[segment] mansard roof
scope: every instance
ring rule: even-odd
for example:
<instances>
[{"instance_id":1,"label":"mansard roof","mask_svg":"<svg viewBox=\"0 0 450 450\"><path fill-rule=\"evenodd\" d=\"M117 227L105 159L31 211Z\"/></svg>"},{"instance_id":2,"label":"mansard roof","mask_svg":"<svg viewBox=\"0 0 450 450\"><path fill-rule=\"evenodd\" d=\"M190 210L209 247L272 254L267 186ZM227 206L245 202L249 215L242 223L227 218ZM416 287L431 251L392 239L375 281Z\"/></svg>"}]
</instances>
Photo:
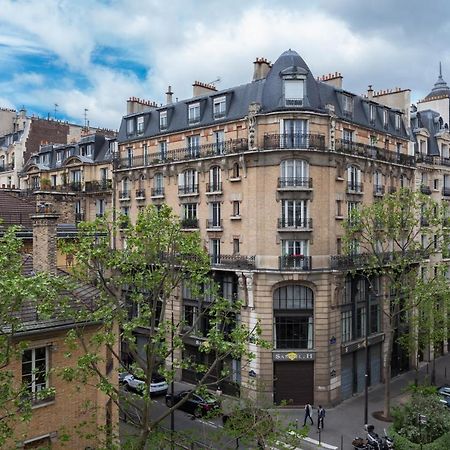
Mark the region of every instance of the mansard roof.
<instances>
[{"instance_id":1,"label":"mansard roof","mask_svg":"<svg viewBox=\"0 0 450 450\"><path fill-rule=\"evenodd\" d=\"M253 81L249 83L220 91L216 91L200 96L187 99L157 108L152 108L146 111L127 115L123 117L119 131L118 142L124 143L142 139L151 138L186 130L199 128L247 118L250 104L255 103L260 104L260 114L281 111L311 111L319 113L328 114L334 109L333 114L342 119L383 133L388 132L400 138L409 138L402 121L400 130L396 130L394 116L401 112L390 108L317 80L306 63L295 50L287 50L276 60L265 78ZM284 100L284 86L283 81L285 77L301 78L305 80L305 97L302 106L286 106ZM226 115L216 120L213 115L214 98L226 96ZM143 132L127 134L127 120L133 120L139 116L144 117ZM188 124L188 113L189 105L196 102L200 103L200 120L194 124ZM344 96L353 98L353 113L350 117L344 113ZM159 116L161 111L167 111L168 125L164 130L160 130ZM369 103L376 107L375 122L369 120ZM383 116L383 110L388 110L388 130L384 127Z\"/></svg>"}]
</instances>

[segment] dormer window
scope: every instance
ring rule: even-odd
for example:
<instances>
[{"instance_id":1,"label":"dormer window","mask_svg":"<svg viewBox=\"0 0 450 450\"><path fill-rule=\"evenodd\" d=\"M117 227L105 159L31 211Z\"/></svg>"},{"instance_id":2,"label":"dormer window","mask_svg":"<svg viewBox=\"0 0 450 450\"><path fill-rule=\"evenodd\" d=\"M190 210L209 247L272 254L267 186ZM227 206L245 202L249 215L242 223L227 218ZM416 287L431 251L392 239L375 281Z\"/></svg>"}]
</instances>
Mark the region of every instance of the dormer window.
<instances>
[{"instance_id":1,"label":"dormer window","mask_svg":"<svg viewBox=\"0 0 450 450\"><path fill-rule=\"evenodd\" d=\"M285 106L302 106L304 99L304 84L305 80L301 79L284 79L284 86Z\"/></svg>"},{"instance_id":2,"label":"dormer window","mask_svg":"<svg viewBox=\"0 0 450 450\"><path fill-rule=\"evenodd\" d=\"M371 104L369 104L369 120L372 125L375 123L375 106Z\"/></svg>"},{"instance_id":3,"label":"dormer window","mask_svg":"<svg viewBox=\"0 0 450 450\"><path fill-rule=\"evenodd\" d=\"M142 134L144 131L144 116L139 116L137 119L137 132L138 134Z\"/></svg>"},{"instance_id":4,"label":"dormer window","mask_svg":"<svg viewBox=\"0 0 450 450\"><path fill-rule=\"evenodd\" d=\"M349 95L343 95L343 109L344 115L349 116L351 117L353 114L353 107L354 109L353 101L353 97Z\"/></svg>"},{"instance_id":5,"label":"dormer window","mask_svg":"<svg viewBox=\"0 0 450 450\"><path fill-rule=\"evenodd\" d=\"M133 134L135 129L134 124L134 118L130 118L126 120L127 130L127 134L129 135Z\"/></svg>"},{"instance_id":6,"label":"dormer window","mask_svg":"<svg viewBox=\"0 0 450 450\"><path fill-rule=\"evenodd\" d=\"M189 105L188 110L188 120L189 124L199 123L200 119L200 103L194 103Z\"/></svg>"},{"instance_id":7,"label":"dormer window","mask_svg":"<svg viewBox=\"0 0 450 450\"><path fill-rule=\"evenodd\" d=\"M159 114L159 118L160 130L164 130L167 128L168 124L167 111L161 111Z\"/></svg>"},{"instance_id":8,"label":"dormer window","mask_svg":"<svg viewBox=\"0 0 450 450\"><path fill-rule=\"evenodd\" d=\"M223 97L219 97L214 99L213 106L213 113L214 119L217 119L225 117L226 113L226 98L224 95Z\"/></svg>"},{"instance_id":9,"label":"dormer window","mask_svg":"<svg viewBox=\"0 0 450 450\"><path fill-rule=\"evenodd\" d=\"M395 117L395 126L396 130L400 130L401 126L401 118L400 114L396 114Z\"/></svg>"},{"instance_id":10,"label":"dormer window","mask_svg":"<svg viewBox=\"0 0 450 450\"><path fill-rule=\"evenodd\" d=\"M62 157L63 153L62 151L58 151L57 153L56 151L56 160L59 164L62 161Z\"/></svg>"},{"instance_id":11,"label":"dormer window","mask_svg":"<svg viewBox=\"0 0 450 450\"><path fill-rule=\"evenodd\" d=\"M383 125L386 130L388 127L388 110L383 110Z\"/></svg>"}]
</instances>

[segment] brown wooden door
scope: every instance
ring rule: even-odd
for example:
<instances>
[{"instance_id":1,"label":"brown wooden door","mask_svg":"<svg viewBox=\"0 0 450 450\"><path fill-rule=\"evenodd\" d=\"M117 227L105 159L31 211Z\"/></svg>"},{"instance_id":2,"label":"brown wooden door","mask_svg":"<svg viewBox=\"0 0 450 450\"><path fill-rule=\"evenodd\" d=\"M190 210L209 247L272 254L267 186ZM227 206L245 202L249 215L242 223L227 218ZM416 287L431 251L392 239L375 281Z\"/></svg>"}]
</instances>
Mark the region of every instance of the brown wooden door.
<instances>
[{"instance_id":1,"label":"brown wooden door","mask_svg":"<svg viewBox=\"0 0 450 450\"><path fill-rule=\"evenodd\" d=\"M278 404L285 400L289 405L303 405L307 403L313 404L314 396L314 362L278 362L274 364L274 393L275 403Z\"/></svg>"}]
</instances>

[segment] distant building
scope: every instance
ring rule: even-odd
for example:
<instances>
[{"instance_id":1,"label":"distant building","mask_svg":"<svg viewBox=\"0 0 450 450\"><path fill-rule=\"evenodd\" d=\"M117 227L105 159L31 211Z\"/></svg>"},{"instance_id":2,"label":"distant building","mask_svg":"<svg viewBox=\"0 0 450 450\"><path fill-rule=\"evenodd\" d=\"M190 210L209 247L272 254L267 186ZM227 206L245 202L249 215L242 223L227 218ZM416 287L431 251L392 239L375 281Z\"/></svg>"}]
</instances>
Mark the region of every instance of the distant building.
<instances>
[{"instance_id":1,"label":"distant building","mask_svg":"<svg viewBox=\"0 0 450 450\"><path fill-rule=\"evenodd\" d=\"M409 134L409 89L375 93L370 88L365 98L343 89L341 75L336 73L316 79L303 59L295 51L287 50L272 64L263 58L255 60L253 81L218 91L214 85L198 82L193 83L193 98L173 103L170 87L164 106L134 98L128 100L128 114L123 117L118 137L119 158L115 163L115 200L122 213L134 220L139 210L149 203L156 205L166 202L179 214L185 231L198 230L210 254L214 275L225 298L244 300L239 320L251 327L260 321L264 338L274 345L272 350L264 350L248 344L257 357L251 362L229 359L223 363L232 371L226 383L221 383L224 392L240 390L245 395L257 395L275 402L289 401L295 405L336 403L364 389L365 360L363 348L366 314L370 316L369 331L370 385L380 383L383 364L383 319L380 297L372 294L365 278L344 278L344 269L354 267L359 251L355 246L354 255L342 256L343 223L351 211L401 187L414 187L415 160ZM193 324L201 304L184 285L174 308L175 317ZM205 319L199 326L198 334L185 338L183 357L207 363L206 356L198 348L209 325ZM196 374L186 368L180 376L187 381L195 379ZM366 311L366 298L370 295L370 311Z\"/></svg>"}]
</instances>

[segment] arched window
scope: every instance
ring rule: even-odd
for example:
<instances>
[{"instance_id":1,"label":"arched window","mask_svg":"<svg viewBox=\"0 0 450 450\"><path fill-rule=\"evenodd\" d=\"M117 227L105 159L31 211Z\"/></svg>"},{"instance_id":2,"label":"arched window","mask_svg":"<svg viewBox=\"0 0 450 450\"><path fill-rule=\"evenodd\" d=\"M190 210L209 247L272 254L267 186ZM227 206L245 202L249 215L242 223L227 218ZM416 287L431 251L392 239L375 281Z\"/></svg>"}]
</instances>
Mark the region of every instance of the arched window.
<instances>
[{"instance_id":1,"label":"arched window","mask_svg":"<svg viewBox=\"0 0 450 450\"><path fill-rule=\"evenodd\" d=\"M215 166L210 168L209 175L209 184L207 188L208 193L209 192L218 192L222 190L221 179L221 169L219 166Z\"/></svg>"},{"instance_id":2,"label":"arched window","mask_svg":"<svg viewBox=\"0 0 450 450\"><path fill-rule=\"evenodd\" d=\"M5 156L3 155L1 156L0 157L0 167L4 169L5 167Z\"/></svg>"},{"instance_id":3,"label":"arched window","mask_svg":"<svg viewBox=\"0 0 450 450\"><path fill-rule=\"evenodd\" d=\"M121 199L126 199L130 197L130 187L129 180L126 176L124 179L123 177L121 184L121 188L122 188L119 194Z\"/></svg>"},{"instance_id":4,"label":"arched window","mask_svg":"<svg viewBox=\"0 0 450 450\"><path fill-rule=\"evenodd\" d=\"M152 196L163 196L164 194L164 177L162 173L156 173L154 176L153 183Z\"/></svg>"},{"instance_id":5,"label":"arched window","mask_svg":"<svg viewBox=\"0 0 450 450\"><path fill-rule=\"evenodd\" d=\"M356 193L362 193L361 174L361 170L359 167L351 165L347 169L347 173L348 191Z\"/></svg>"},{"instance_id":6,"label":"arched window","mask_svg":"<svg viewBox=\"0 0 450 450\"><path fill-rule=\"evenodd\" d=\"M313 325L314 307L314 294L312 290L304 285L292 284L276 289L273 296L274 322L274 344L277 349L313 349L313 337L314 329Z\"/></svg>"},{"instance_id":7,"label":"arched window","mask_svg":"<svg viewBox=\"0 0 450 450\"><path fill-rule=\"evenodd\" d=\"M292 160L286 160L281 162L280 168L280 172L279 187L311 187L311 182L309 176L309 164L307 161L294 159Z\"/></svg>"}]
</instances>

